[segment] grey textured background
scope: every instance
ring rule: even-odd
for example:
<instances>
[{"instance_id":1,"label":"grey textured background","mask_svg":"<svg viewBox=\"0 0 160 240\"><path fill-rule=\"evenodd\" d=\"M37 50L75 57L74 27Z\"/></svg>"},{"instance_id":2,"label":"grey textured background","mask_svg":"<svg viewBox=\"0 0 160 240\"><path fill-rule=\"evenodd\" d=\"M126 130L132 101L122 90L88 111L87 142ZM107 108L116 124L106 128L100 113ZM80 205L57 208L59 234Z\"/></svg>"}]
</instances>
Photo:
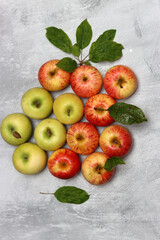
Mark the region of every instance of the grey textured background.
<instances>
[{"instance_id":1,"label":"grey textured background","mask_svg":"<svg viewBox=\"0 0 160 240\"><path fill-rule=\"evenodd\" d=\"M20 100L25 91L35 86L40 86L37 76L38 71L41 65L48 60L68 56L50 44L45 37L45 27L54 26L64 29L68 34L74 44L76 27L87 17L93 29L93 41L104 31L111 28L117 29L116 41L124 44L123 58L113 63L102 63L95 65L101 72L103 76L109 67L118 64L127 65L133 69L138 78L138 88L135 94L124 101L137 105L143 109L149 122L138 125L133 125L128 127L132 134L134 141L134 145L130 154L125 157L126 165L117 167L116 174L110 182L102 186L93 186L85 181L81 173L73 179L63 181L52 176L47 169L35 176L25 176L17 172L12 165L12 155L15 147L7 145L0 137L0 240L7 240L33 240L48 240L52 239L59 240L65 239L70 240L95 239L122 240L160 240L160 176L159 172L160 166L159 148L160 136L160 115L159 111L160 101L160 23L160 0L136 0L132 1L126 0L121 1L115 0L76 0L72 1L66 0L0 0L0 43L1 47L0 62L0 123L6 115L15 112L21 112ZM53 192L59 187L65 185L72 185L83 188L91 195L89 200L82 205L61 204L52 196L39 195L39 191ZM52 94L54 98L64 91ZM69 87L64 92L72 92ZM35 126L37 121L32 121Z\"/></svg>"}]
</instances>

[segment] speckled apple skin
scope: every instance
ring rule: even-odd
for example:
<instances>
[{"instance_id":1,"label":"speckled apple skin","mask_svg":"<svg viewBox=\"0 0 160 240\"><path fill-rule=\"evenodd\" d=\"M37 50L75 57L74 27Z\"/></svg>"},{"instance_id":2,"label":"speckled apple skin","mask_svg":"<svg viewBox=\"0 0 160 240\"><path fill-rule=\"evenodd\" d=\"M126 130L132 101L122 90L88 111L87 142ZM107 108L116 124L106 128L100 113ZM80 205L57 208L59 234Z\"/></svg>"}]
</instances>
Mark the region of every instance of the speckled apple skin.
<instances>
[{"instance_id":1,"label":"speckled apple skin","mask_svg":"<svg viewBox=\"0 0 160 240\"><path fill-rule=\"evenodd\" d=\"M84 122L80 122L72 125L69 129L67 133L67 142L70 148L75 152L79 154L86 155L92 153L98 146L99 139L99 135L98 131L95 126L94 126L90 123ZM79 135L80 136L84 137L80 140L78 140Z\"/></svg>"},{"instance_id":2,"label":"speckled apple skin","mask_svg":"<svg viewBox=\"0 0 160 240\"><path fill-rule=\"evenodd\" d=\"M137 87L137 80L136 76L132 70L128 67L123 65L116 65L108 70L105 75L104 80L104 87L107 93L111 96L116 99L123 99L128 97L134 93ZM123 87L121 87L118 83L119 79L123 79L124 81Z\"/></svg>"},{"instance_id":3,"label":"speckled apple skin","mask_svg":"<svg viewBox=\"0 0 160 240\"><path fill-rule=\"evenodd\" d=\"M64 148L53 152L50 156L48 160L48 168L52 175L53 175L58 178L65 179L71 178L77 174L79 172L81 165L80 159L78 155L73 151L69 149Z\"/></svg>"},{"instance_id":4,"label":"speckled apple skin","mask_svg":"<svg viewBox=\"0 0 160 240\"><path fill-rule=\"evenodd\" d=\"M51 60L45 63L41 66L39 70L38 77L39 81L43 88L44 88L49 91L58 91L63 89L68 86L70 79L70 73L67 72L57 67L56 64L60 61L56 59L57 60ZM56 73L52 76L51 77L50 72L54 72L53 71Z\"/></svg>"},{"instance_id":5,"label":"speckled apple skin","mask_svg":"<svg viewBox=\"0 0 160 240\"><path fill-rule=\"evenodd\" d=\"M81 169L83 175L86 180L90 183L94 185L98 185L103 184L110 180L112 177L115 171L115 169L114 169L110 171L106 171L104 168L105 163L106 161L109 157L104 153L99 152L95 152L91 154L83 161ZM99 165L100 169L101 167L100 172L99 174L96 169Z\"/></svg>"},{"instance_id":6,"label":"speckled apple skin","mask_svg":"<svg viewBox=\"0 0 160 240\"><path fill-rule=\"evenodd\" d=\"M87 65L83 65L75 69L75 71L71 74L70 83L73 90L77 95L81 97L88 98L92 96L97 94L101 89L102 88L103 80L101 73L95 68L92 66ZM83 80L85 78L88 80Z\"/></svg>"},{"instance_id":7,"label":"speckled apple skin","mask_svg":"<svg viewBox=\"0 0 160 240\"><path fill-rule=\"evenodd\" d=\"M109 115L109 111L99 111L94 109L94 108L98 108L107 109L111 106L116 103L116 100L110 96L106 94L98 94L89 98L85 105L84 112L85 116L88 121L94 125L101 126L107 126L113 123L114 121L114 119Z\"/></svg>"},{"instance_id":8,"label":"speckled apple skin","mask_svg":"<svg viewBox=\"0 0 160 240\"><path fill-rule=\"evenodd\" d=\"M102 150L105 153L109 156L112 157L117 156L121 157L127 154L130 150L132 146L132 138L130 132L124 127L120 125L113 125L106 127L103 131L100 136L99 143ZM119 143L120 144L115 144L113 143L113 139L118 139Z\"/></svg>"}]
</instances>

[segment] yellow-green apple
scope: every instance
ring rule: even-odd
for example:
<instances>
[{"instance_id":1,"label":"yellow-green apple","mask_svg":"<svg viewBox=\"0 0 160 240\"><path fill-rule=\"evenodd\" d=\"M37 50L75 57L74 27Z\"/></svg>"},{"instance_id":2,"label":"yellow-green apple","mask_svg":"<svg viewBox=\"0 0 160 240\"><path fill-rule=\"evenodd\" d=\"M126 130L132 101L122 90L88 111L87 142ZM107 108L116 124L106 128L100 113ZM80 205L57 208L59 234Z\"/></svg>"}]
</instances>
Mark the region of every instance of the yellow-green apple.
<instances>
[{"instance_id":1,"label":"yellow-green apple","mask_svg":"<svg viewBox=\"0 0 160 240\"><path fill-rule=\"evenodd\" d=\"M31 137L32 133L32 124L29 118L23 114L19 113L14 113L9 115L4 118L1 124L1 135L4 140L8 143L12 145L19 145L25 142Z\"/></svg>"},{"instance_id":2,"label":"yellow-green apple","mask_svg":"<svg viewBox=\"0 0 160 240\"><path fill-rule=\"evenodd\" d=\"M120 157L125 155L130 151L132 144L132 138L130 133L125 127L118 125L113 125L106 127L102 132L100 136L99 143L102 150L105 153L109 156L111 157L118 156Z\"/></svg>"},{"instance_id":3,"label":"yellow-green apple","mask_svg":"<svg viewBox=\"0 0 160 240\"><path fill-rule=\"evenodd\" d=\"M69 129L67 133L67 142L70 148L75 152L79 154L86 155L87 155L93 152L98 146L99 139L99 135L97 130L95 126L90 123L86 122L80 122L72 125Z\"/></svg>"},{"instance_id":4,"label":"yellow-green apple","mask_svg":"<svg viewBox=\"0 0 160 240\"><path fill-rule=\"evenodd\" d=\"M48 160L48 168L52 175L53 175L58 178L65 179L71 178L77 174L79 172L81 165L80 159L78 155L73 151L69 149L63 148L62 148L53 152L50 156Z\"/></svg>"},{"instance_id":5,"label":"yellow-green apple","mask_svg":"<svg viewBox=\"0 0 160 240\"><path fill-rule=\"evenodd\" d=\"M42 88L36 87L28 90L23 96L21 100L21 104L23 112L28 116L31 118L36 119L42 119L48 117L51 113L53 109L53 99L50 93L46 90Z\"/></svg>"},{"instance_id":6,"label":"yellow-green apple","mask_svg":"<svg viewBox=\"0 0 160 240\"><path fill-rule=\"evenodd\" d=\"M129 67L122 65L118 65L109 69L106 73L104 79L104 87L108 94L114 98L117 99L123 99L128 97L135 92L135 91L137 87L137 79L134 73Z\"/></svg>"},{"instance_id":7,"label":"yellow-green apple","mask_svg":"<svg viewBox=\"0 0 160 240\"><path fill-rule=\"evenodd\" d=\"M85 103L84 113L87 120L91 123L98 126L106 126L111 124L114 120L109 114L109 113L107 110L110 106L116 103L115 99L110 96L106 94L98 94L94 96L93 96L87 100L86 105Z\"/></svg>"},{"instance_id":8,"label":"yellow-green apple","mask_svg":"<svg viewBox=\"0 0 160 240\"><path fill-rule=\"evenodd\" d=\"M45 151L40 148L40 147L33 143L28 143L30 142L22 144L15 149L12 159L13 159L13 164L17 171L18 171L23 174L29 175L34 174L36 174L43 170L45 168L47 161L47 156Z\"/></svg>"},{"instance_id":9,"label":"yellow-green apple","mask_svg":"<svg viewBox=\"0 0 160 240\"><path fill-rule=\"evenodd\" d=\"M81 97L88 98L96 94L101 90L103 81L101 73L95 68L95 67L87 65L83 65L73 70L75 71L71 74L70 83L73 90L77 95Z\"/></svg>"},{"instance_id":10,"label":"yellow-green apple","mask_svg":"<svg viewBox=\"0 0 160 240\"><path fill-rule=\"evenodd\" d=\"M84 108L84 106L82 100L76 95L72 93L64 93L56 98L53 104L53 111L56 117L61 123L66 124L72 124L80 121L83 116Z\"/></svg>"},{"instance_id":11,"label":"yellow-green apple","mask_svg":"<svg viewBox=\"0 0 160 240\"><path fill-rule=\"evenodd\" d=\"M70 78L70 73L67 72L59 68L55 65L60 61L56 59L57 60L51 60L45 63L40 67L38 75L39 81L43 88L44 88L49 91L58 91L63 89L69 84Z\"/></svg>"},{"instance_id":12,"label":"yellow-green apple","mask_svg":"<svg viewBox=\"0 0 160 240\"><path fill-rule=\"evenodd\" d=\"M59 122L59 121L55 119L47 118L38 123L38 124L35 129L34 134L34 136L35 140L39 147L47 151L51 151L56 150L60 148L65 144L66 138L66 130L63 124Z\"/></svg>"},{"instance_id":13,"label":"yellow-green apple","mask_svg":"<svg viewBox=\"0 0 160 240\"><path fill-rule=\"evenodd\" d=\"M115 169L108 171L104 169L104 166L106 162L109 157L104 153L99 152L95 152L86 157L82 164L81 170L84 177L88 182L94 185L98 185L103 184L110 180L114 173Z\"/></svg>"}]
</instances>

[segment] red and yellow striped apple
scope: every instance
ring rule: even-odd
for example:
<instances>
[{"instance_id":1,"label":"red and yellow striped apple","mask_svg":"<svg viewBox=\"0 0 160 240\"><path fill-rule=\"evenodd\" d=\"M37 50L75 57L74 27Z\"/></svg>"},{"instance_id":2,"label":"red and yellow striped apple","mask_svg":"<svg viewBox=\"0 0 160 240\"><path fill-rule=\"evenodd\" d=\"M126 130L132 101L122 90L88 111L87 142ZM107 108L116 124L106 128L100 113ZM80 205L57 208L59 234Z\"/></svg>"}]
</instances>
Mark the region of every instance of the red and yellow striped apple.
<instances>
[{"instance_id":1,"label":"red and yellow striped apple","mask_svg":"<svg viewBox=\"0 0 160 240\"><path fill-rule=\"evenodd\" d=\"M132 138L130 132L124 127L120 125L113 125L106 127L103 131L100 136L99 143L102 150L105 153L109 156L111 157L118 156L120 157L125 155L130 151L132 144Z\"/></svg>"},{"instance_id":2,"label":"red and yellow striped apple","mask_svg":"<svg viewBox=\"0 0 160 240\"><path fill-rule=\"evenodd\" d=\"M101 73L95 68L92 66L87 65L83 65L73 70L75 71L71 74L70 83L73 90L77 95L81 97L88 98L96 94L101 90L103 81Z\"/></svg>"},{"instance_id":3,"label":"red and yellow striped apple","mask_svg":"<svg viewBox=\"0 0 160 240\"><path fill-rule=\"evenodd\" d=\"M77 154L73 151L69 149L63 148L60 149L55 151L50 155L50 156L48 160L48 168L52 175L53 175L58 178L65 179L71 178L76 175L79 171L81 166L81 163L78 154Z\"/></svg>"},{"instance_id":4,"label":"red and yellow striped apple","mask_svg":"<svg viewBox=\"0 0 160 240\"><path fill-rule=\"evenodd\" d=\"M109 125L114 122L114 119L110 116L108 111L107 110L110 106L116 103L115 99L114 99L110 96L106 94L98 94L89 98L85 105L84 112L86 119L91 123L98 126L105 126Z\"/></svg>"},{"instance_id":5,"label":"red and yellow striped apple","mask_svg":"<svg viewBox=\"0 0 160 240\"><path fill-rule=\"evenodd\" d=\"M109 157L104 153L99 152L95 152L91 154L83 161L81 169L83 175L86 180L90 183L94 185L98 185L103 184L110 180L114 173L115 169L108 171L104 169L104 166L106 162Z\"/></svg>"},{"instance_id":6,"label":"red and yellow striped apple","mask_svg":"<svg viewBox=\"0 0 160 240\"><path fill-rule=\"evenodd\" d=\"M69 84L70 78L70 73L67 72L57 67L56 64L60 61L56 59L57 60L51 60L45 63L41 66L39 70L38 77L39 81L43 88L44 88L49 91L58 91L63 89Z\"/></svg>"},{"instance_id":7,"label":"red and yellow striped apple","mask_svg":"<svg viewBox=\"0 0 160 240\"><path fill-rule=\"evenodd\" d=\"M104 79L104 87L107 93L111 96L116 99L123 99L128 97L134 93L137 87L137 79L134 73L129 67L122 65L118 65L109 69L106 73Z\"/></svg>"},{"instance_id":8,"label":"red and yellow striped apple","mask_svg":"<svg viewBox=\"0 0 160 240\"><path fill-rule=\"evenodd\" d=\"M98 146L99 139L99 135L97 130L95 126L90 123L84 122L80 122L72 125L69 129L67 133L67 142L70 148L75 152L79 154L86 155L92 153Z\"/></svg>"}]
</instances>

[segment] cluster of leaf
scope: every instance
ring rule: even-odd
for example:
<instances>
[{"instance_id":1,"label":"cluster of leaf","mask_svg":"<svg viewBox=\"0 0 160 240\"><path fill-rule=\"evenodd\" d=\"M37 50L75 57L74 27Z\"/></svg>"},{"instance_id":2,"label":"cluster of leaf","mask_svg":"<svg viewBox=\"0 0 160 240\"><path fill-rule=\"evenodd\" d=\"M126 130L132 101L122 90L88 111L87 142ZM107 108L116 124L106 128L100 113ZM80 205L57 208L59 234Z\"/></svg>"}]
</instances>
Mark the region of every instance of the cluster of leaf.
<instances>
[{"instance_id":1,"label":"cluster of leaf","mask_svg":"<svg viewBox=\"0 0 160 240\"><path fill-rule=\"evenodd\" d=\"M122 55L122 50L124 47L120 44L113 41L116 33L116 30L113 29L105 31L102 35L100 35L96 41L92 43L90 49L89 48L89 53L86 57L82 58L82 50L88 46L89 45L92 38L92 29L90 25L87 20L86 18L78 27L76 31L76 42L73 46L71 42L71 41L67 34L61 29L59 29L55 27L48 27L46 30L46 36L49 41L55 46L65 52L71 54L75 57L79 64L80 65L84 64L91 65L90 62L97 63L103 61L114 61L119 59ZM67 57L61 59L57 64L58 67L66 71L71 73L72 72L77 68L77 62L71 58Z\"/></svg>"}]
</instances>

